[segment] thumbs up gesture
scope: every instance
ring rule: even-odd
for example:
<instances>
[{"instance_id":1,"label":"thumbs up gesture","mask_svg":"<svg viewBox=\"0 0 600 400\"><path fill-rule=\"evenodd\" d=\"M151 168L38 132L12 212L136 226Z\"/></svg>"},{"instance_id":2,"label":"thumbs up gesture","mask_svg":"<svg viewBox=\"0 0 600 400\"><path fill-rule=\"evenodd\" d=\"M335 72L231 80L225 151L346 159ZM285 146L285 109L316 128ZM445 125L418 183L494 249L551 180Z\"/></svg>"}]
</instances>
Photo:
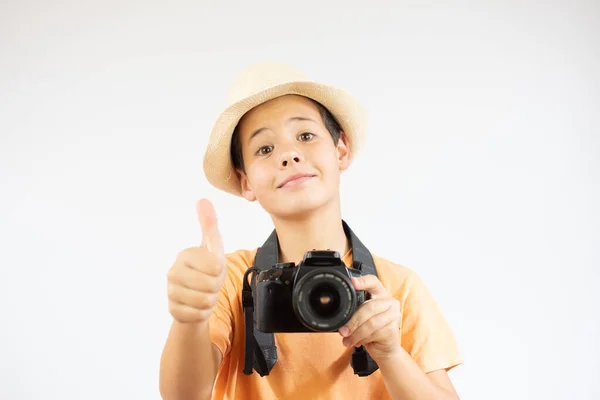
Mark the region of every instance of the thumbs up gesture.
<instances>
[{"instance_id":1,"label":"thumbs up gesture","mask_svg":"<svg viewBox=\"0 0 600 400\"><path fill-rule=\"evenodd\" d=\"M186 249L179 253L173 265L167 274L168 282L168 289L169 311L174 319L182 323L195 323L207 321L210 317L217 300L218 294L226 276L225 258L222 240L218 229L217 220L214 208L208 200L203 199L197 202L197 211L198 219L203 235L203 240L200 246Z\"/></svg>"}]
</instances>

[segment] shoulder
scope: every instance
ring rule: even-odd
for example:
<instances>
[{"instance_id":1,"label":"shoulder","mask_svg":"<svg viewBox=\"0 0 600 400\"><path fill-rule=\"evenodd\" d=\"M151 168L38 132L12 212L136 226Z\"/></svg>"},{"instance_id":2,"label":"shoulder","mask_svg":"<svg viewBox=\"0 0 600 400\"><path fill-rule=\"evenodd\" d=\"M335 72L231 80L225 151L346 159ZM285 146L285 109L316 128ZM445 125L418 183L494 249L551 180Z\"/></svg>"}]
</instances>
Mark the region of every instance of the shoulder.
<instances>
[{"instance_id":1,"label":"shoulder","mask_svg":"<svg viewBox=\"0 0 600 400\"><path fill-rule=\"evenodd\" d=\"M257 252L258 248L252 249L240 249L225 254L225 261L227 269L228 280L235 286L241 287L243 281L243 277L248 268L252 267L254 263L254 259Z\"/></svg>"},{"instance_id":2,"label":"shoulder","mask_svg":"<svg viewBox=\"0 0 600 400\"><path fill-rule=\"evenodd\" d=\"M234 267L238 266L248 268L253 264L254 258L257 252L258 248L252 249L239 249L225 254L226 262L228 267L232 266Z\"/></svg>"},{"instance_id":3,"label":"shoulder","mask_svg":"<svg viewBox=\"0 0 600 400\"><path fill-rule=\"evenodd\" d=\"M391 273L396 277L402 279L407 279L416 272L411 269L401 264L380 256L376 254L372 254L373 259L375 263L378 273L381 271L385 273Z\"/></svg>"},{"instance_id":4,"label":"shoulder","mask_svg":"<svg viewBox=\"0 0 600 400\"><path fill-rule=\"evenodd\" d=\"M239 274L243 275L246 271L249 268L253 265L255 256L259 248L255 248L253 249L241 249L231 252L225 254L226 265L229 273Z\"/></svg>"},{"instance_id":5,"label":"shoulder","mask_svg":"<svg viewBox=\"0 0 600 400\"><path fill-rule=\"evenodd\" d=\"M227 276L221 290L232 301L240 295L243 285L243 278L248 268L252 267L255 255L258 249L241 249L231 252L225 253L225 262L227 270Z\"/></svg>"},{"instance_id":6,"label":"shoulder","mask_svg":"<svg viewBox=\"0 0 600 400\"><path fill-rule=\"evenodd\" d=\"M381 281L383 285L392 295L402 301L415 284L419 284L421 280L417 272L412 269L401 264L382 257L375 254L372 254L379 280Z\"/></svg>"}]
</instances>

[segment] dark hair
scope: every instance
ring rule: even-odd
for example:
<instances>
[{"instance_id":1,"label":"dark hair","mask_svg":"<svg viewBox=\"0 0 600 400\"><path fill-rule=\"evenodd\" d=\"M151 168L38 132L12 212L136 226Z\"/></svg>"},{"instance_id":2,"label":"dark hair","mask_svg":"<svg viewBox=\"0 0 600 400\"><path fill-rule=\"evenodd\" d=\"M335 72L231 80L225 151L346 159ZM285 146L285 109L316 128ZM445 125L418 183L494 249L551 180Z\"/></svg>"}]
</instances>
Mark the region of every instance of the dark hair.
<instances>
[{"instance_id":1,"label":"dark hair","mask_svg":"<svg viewBox=\"0 0 600 400\"><path fill-rule=\"evenodd\" d=\"M340 138L342 129L340 124L330 111L320 103L312 99L308 98L311 101L316 105L318 109L324 124L332 137L334 143L337 147ZM239 132L239 123L235 128L231 139L230 156L235 170L240 170L245 172L241 143Z\"/></svg>"}]
</instances>

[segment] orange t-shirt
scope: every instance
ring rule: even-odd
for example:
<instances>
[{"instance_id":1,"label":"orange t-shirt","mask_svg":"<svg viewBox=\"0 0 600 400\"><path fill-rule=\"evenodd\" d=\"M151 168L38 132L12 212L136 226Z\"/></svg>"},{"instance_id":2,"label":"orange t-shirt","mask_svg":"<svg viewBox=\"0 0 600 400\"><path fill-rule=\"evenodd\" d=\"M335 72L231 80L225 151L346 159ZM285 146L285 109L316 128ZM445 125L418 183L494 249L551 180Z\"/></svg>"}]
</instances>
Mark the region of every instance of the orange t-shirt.
<instances>
[{"instance_id":1,"label":"orange t-shirt","mask_svg":"<svg viewBox=\"0 0 600 400\"><path fill-rule=\"evenodd\" d=\"M358 399L389 399L380 369L365 378L355 375L350 363L353 348L345 348L340 333L275 333L275 341L279 358L269 375L262 377L255 371L250 375L244 375L245 336L244 319L241 295L245 270L252 266L257 249L236 251L227 255L228 274L210 320L211 341L219 348L223 356L223 361L219 369L213 391L213 399ZM402 346L425 372L444 369L448 370L463 362L452 332L434 299L418 275L410 269L373 255L378 276L383 285L401 304L402 318L399 339ZM343 258L345 265L352 266L352 256L350 250Z\"/></svg>"}]
</instances>

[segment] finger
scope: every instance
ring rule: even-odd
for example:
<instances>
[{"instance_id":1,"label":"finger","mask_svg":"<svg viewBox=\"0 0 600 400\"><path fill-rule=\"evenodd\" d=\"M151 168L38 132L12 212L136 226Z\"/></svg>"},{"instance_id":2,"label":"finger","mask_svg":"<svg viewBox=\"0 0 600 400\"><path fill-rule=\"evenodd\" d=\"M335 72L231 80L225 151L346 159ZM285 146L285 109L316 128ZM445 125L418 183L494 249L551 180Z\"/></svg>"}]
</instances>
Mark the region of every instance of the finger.
<instances>
[{"instance_id":1,"label":"finger","mask_svg":"<svg viewBox=\"0 0 600 400\"><path fill-rule=\"evenodd\" d=\"M202 245L206 245L209 251L219 255L223 255L223 246L221 236L218 229L218 223L215 210L211 202L206 199L202 199L197 202L197 216L202 229L203 237Z\"/></svg>"},{"instance_id":2,"label":"finger","mask_svg":"<svg viewBox=\"0 0 600 400\"><path fill-rule=\"evenodd\" d=\"M193 247L185 250L178 254L176 262L210 276L221 276L225 270L225 267L218 256L211 252L205 247Z\"/></svg>"},{"instance_id":3,"label":"finger","mask_svg":"<svg viewBox=\"0 0 600 400\"><path fill-rule=\"evenodd\" d=\"M219 272L215 270L214 274L208 274L193 268L188 265L183 265L185 267L169 272L169 282L200 292L207 293L217 293L220 289L222 282L217 274Z\"/></svg>"},{"instance_id":4,"label":"finger","mask_svg":"<svg viewBox=\"0 0 600 400\"><path fill-rule=\"evenodd\" d=\"M397 327L397 324L392 320L387 324L361 340L359 340L352 345L358 347L362 345L367 345L375 342L379 343L383 343L387 341L389 335L395 335L393 339L399 342L400 338L400 331Z\"/></svg>"},{"instance_id":5,"label":"finger","mask_svg":"<svg viewBox=\"0 0 600 400\"><path fill-rule=\"evenodd\" d=\"M217 301L217 296L213 294L202 293L185 287L170 283L168 286L168 296L170 300L182 304L201 310L212 310Z\"/></svg>"},{"instance_id":6,"label":"finger","mask_svg":"<svg viewBox=\"0 0 600 400\"><path fill-rule=\"evenodd\" d=\"M393 316L389 309L381 313L372 316L362 324L349 336L343 339L343 344L348 347L357 345L359 343L363 344L368 343L365 339L370 336L379 331L388 324L393 321Z\"/></svg>"},{"instance_id":7,"label":"finger","mask_svg":"<svg viewBox=\"0 0 600 400\"><path fill-rule=\"evenodd\" d=\"M373 299L362 304L347 323L339 331L342 336L347 337L353 334L355 330L365 323L368 320L374 316L387 311L392 305L391 301L387 299Z\"/></svg>"},{"instance_id":8,"label":"finger","mask_svg":"<svg viewBox=\"0 0 600 400\"><path fill-rule=\"evenodd\" d=\"M361 277L355 277L351 279L354 287L357 290L361 290L369 292L372 296L372 298L385 296L389 294L379 279L374 275L366 275Z\"/></svg>"},{"instance_id":9,"label":"finger","mask_svg":"<svg viewBox=\"0 0 600 400\"><path fill-rule=\"evenodd\" d=\"M209 318L213 310L201 310L179 303L175 301L169 301L169 312L174 315L178 315L182 320L187 321L205 320Z\"/></svg>"}]
</instances>

